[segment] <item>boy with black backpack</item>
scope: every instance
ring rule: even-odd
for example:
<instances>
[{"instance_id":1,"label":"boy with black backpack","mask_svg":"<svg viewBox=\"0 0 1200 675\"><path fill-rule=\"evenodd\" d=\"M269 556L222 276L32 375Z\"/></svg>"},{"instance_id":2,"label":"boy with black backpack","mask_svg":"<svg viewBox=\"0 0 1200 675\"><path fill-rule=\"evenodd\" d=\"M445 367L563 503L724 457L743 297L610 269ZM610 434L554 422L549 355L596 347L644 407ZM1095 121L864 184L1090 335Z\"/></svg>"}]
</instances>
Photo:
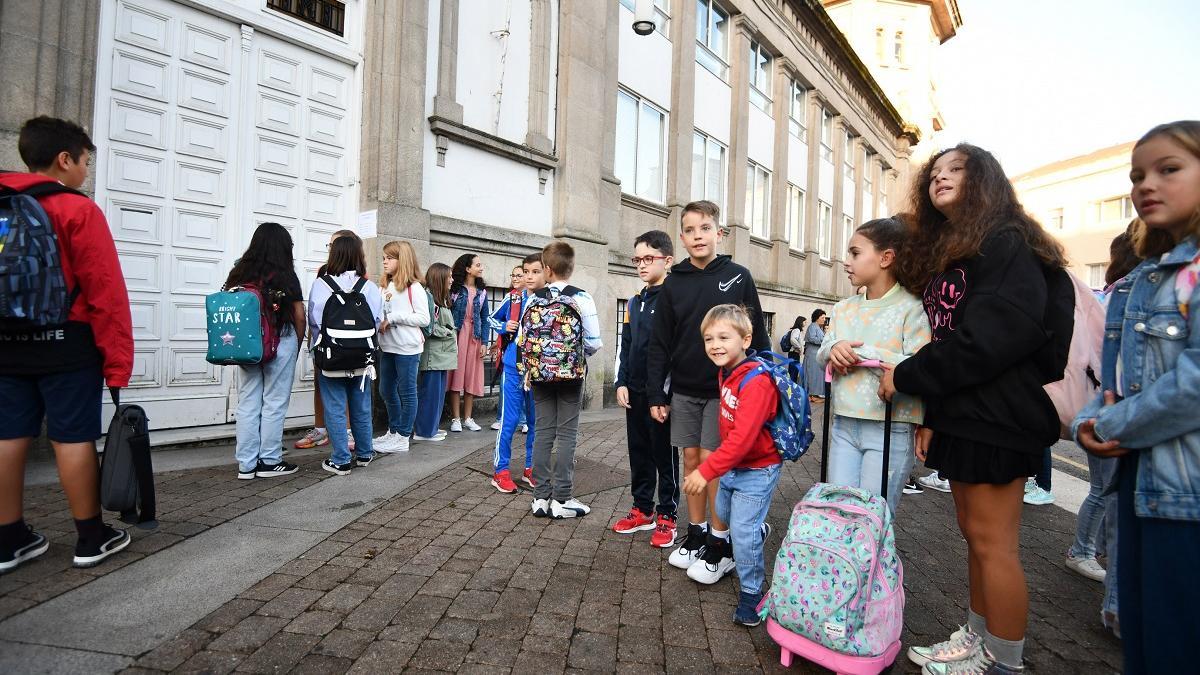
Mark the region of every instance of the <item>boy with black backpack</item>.
<instances>
[{"instance_id":1,"label":"boy with black backpack","mask_svg":"<svg viewBox=\"0 0 1200 675\"><path fill-rule=\"evenodd\" d=\"M348 475L353 466L366 467L374 458L372 432L372 391L367 379L375 379L379 348L377 330L383 315L382 293L377 285L366 278L366 263L361 241L356 237L340 237L331 243L326 273L315 280L309 292L309 315L314 363L325 411L325 417L332 448L331 457L323 461L322 468L337 475ZM352 458L347 430L347 420L355 442L354 454Z\"/></svg>"},{"instance_id":2,"label":"boy with black backpack","mask_svg":"<svg viewBox=\"0 0 1200 675\"><path fill-rule=\"evenodd\" d=\"M591 508L573 498L573 471L583 384L586 373L586 357L595 354L602 346L595 302L587 292L568 284L574 268L574 250L567 242L555 241L544 247L541 256L547 286L536 292L525 308L518 337L518 371L525 383L532 388L534 407L536 411L533 472L534 496L531 509L535 517L571 518L585 516ZM551 454L557 444L557 456L552 465Z\"/></svg>"},{"instance_id":3,"label":"boy with black backpack","mask_svg":"<svg viewBox=\"0 0 1200 675\"><path fill-rule=\"evenodd\" d=\"M79 536L72 563L77 567L93 567L130 544L129 535L102 522L95 439L101 436L101 394L106 383L112 393L128 385L133 365L133 341L129 300L111 231L97 204L76 190L87 180L90 154L96 149L85 131L73 122L43 116L26 121L21 130L17 149L31 173L0 173L0 315L0 433L0 574L41 555L48 549L48 540L24 522L22 504L25 459L34 437L40 434L43 419L56 457L60 477Z\"/></svg>"}]
</instances>

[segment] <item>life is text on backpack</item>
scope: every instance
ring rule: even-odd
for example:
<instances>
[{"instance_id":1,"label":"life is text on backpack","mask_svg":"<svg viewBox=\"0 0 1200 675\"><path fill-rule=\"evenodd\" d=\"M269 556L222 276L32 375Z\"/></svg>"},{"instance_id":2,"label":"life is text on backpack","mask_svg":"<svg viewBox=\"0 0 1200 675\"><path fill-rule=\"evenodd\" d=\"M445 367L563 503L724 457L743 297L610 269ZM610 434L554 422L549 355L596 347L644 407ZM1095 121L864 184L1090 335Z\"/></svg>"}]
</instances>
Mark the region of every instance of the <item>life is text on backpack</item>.
<instances>
[{"instance_id":1,"label":"life is text on backpack","mask_svg":"<svg viewBox=\"0 0 1200 675\"><path fill-rule=\"evenodd\" d=\"M526 389L533 383L556 383L582 380L586 374L586 361L584 349L582 311L573 296L581 290L567 285L559 293L550 288L541 289L530 299L522 317L517 343L517 368Z\"/></svg>"},{"instance_id":2,"label":"life is text on backpack","mask_svg":"<svg viewBox=\"0 0 1200 675\"><path fill-rule=\"evenodd\" d=\"M770 377L778 393L778 407L775 415L766 425L778 452L783 460L797 461L807 450L815 437L811 427L811 409L807 391L789 376L789 366L800 368L801 375L800 380L804 381L802 364L775 352L765 352L768 359L753 353L749 356L758 364L744 376L738 386L739 393L746 383L756 376L763 375Z\"/></svg>"}]
</instances>

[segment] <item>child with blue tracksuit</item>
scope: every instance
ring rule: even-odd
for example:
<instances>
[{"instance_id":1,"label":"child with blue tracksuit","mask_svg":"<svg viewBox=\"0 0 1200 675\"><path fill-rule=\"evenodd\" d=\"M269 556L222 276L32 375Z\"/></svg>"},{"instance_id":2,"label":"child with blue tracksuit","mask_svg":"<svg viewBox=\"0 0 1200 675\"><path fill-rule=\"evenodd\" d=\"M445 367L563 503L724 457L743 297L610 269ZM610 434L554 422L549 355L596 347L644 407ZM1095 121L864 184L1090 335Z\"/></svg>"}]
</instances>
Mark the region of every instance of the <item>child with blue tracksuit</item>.
<instances>
[{"instance_id":1,"label":"child with blue tracksuit","mask_svg":"<svg viewBox=\"0 0 1200 675\"><path fill-rule=\"evenodd\" d=\"M525 464L522 479L532 488L535 484L532 476L535 412L531 391L526 391L517 369L516 338L519 328L520 318L532 294L546 285L540 252L528 255L521 264L526 288L517 294L517 288L490 318L491 326L505 343L502 357L503 371L501 382L501 410L494 454L494 474L490 484L502 493L514 493L517 489L509 468L512 440L518 425L528 422L529 426L526 442ZM514 302L519 296L519 306L514 308Z\"/></svg>"}]
</instances>

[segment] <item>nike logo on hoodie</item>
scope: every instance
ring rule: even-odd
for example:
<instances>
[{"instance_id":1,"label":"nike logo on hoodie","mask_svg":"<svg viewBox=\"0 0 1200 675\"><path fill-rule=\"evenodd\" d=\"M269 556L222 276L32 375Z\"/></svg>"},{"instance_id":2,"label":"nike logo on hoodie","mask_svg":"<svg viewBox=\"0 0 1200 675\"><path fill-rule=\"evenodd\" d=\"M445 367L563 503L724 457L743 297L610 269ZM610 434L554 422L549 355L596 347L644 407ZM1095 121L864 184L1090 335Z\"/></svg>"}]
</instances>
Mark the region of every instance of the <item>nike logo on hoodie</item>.
<instances>
[{"instance_id":1,"label":"nike logo on hoodie","mask_svg":"<svg viewBox=\"0 0 1200 675\"><path fill-rule=\"evenodd\" d=\"M732 278L728 280L723 282L719 282L718 287L721 292L728 292L733 285L740 280L742 274L739 274Z\"/></svg>"}]
</instances>

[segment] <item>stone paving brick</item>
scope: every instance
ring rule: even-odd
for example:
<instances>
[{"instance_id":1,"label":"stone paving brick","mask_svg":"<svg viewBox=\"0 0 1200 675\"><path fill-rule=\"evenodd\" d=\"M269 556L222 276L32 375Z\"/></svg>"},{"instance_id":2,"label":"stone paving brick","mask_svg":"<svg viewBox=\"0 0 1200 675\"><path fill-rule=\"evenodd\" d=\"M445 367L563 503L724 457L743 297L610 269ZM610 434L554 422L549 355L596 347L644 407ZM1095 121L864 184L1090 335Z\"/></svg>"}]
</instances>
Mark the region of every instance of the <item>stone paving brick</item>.
<instances>
[{"instance_id":1,"label":"stone paving brick","mask_svg":"<svg viewBox=\"0 0 1200 675\"><path fill-rule=\"evenodd\" d=\"M195 628L189 628L141 657L134 664L140 667L167 671L177 668L196 653L201 650L211 641L212 637L208 632Z\"/></svg>"},{"instance_id":2,"label":"stone paving brick","mask_svg":"<svg viewBox=\"0 0 1200 675\"><path fill-rule=\"evenodd\" d=\"M215 651L250 653L256 650L261 646L271 637L289 623L287 619L254 615L247 617L209 644L208 649Z\"/></svg>"},{"instance_id":3,"label":"stone paving brick","mask_svg":"<svg viewBox=\"0 0 1200 675\"><path fill-rule=\"evenodd\" d=\"M274 673L286 673L297 664L321 638L317 636L283 632L274 636L237 667L237 672L259 673L263 674Z\"/></svg>"},{"instance_id":4,"label":"stone paving brick","mask_svg":"<svg viewBox=\"0 0 1200 675\"><path fill-rule=\"evenodd\" d=\"M313 605L313 609L326 610L345 614L356 608L376 590L371 586L343 583L330 590Z\"/></svg>"},{"instance_id":5,"label":"stone paving brick","mask_svg":"<svg viewBox=\"0 0 1200 675\"><path fill-rule=\"evenodd\" d=\"M319 590L292 587L285 590L281 593L258 609L256 613L268 616L273 616L292 619L301 614L313 603L323 597L324 593Z\"/></svg>"},{"instance_id":6,"label":"stone paving brick","mask_svg":"<svg viewBox=\"0 0 1200 675\"><path fill-rule=\"evenodd\" d=\"M342 567L329 565L322 565L296 583L297 587L325 591L330 591L354 573L354 570Z\"/></svg>"},{"instance_id":7,"label":"stone paving brick","mask_svg":"<svg viewBox=\"0 0 1200 675\"><path fill-rule=\"evenodd\" d=\"M302 659L290 673L290 675L339 675L349 670L353 663L350 659L310 654Z\"/></svg>"},{"instance_id":8,"label":"stone paving brick","mask_svg":"<svg viewBox=\"0 0 1200 675\"><path fill-rule=\"evenodd\" d=\"M573 636L568 657L568 665L578 668L606 672L610 672L615 669L617 652L617 641L613 636L596 633L584 632L580 631Z\"/></svg>"},{"instance_id":9,"label":"stone paving brick","mask_svg":"<svg viewBox=\"0 0 1200 675\"><path fill-rule=\"evenodd\" d=\"M363 602L346 617L342 624L345 628L358 630L377 631L388 625L399 610L399 605L393 601L386 599L370 598Z\"/></svg>"},{"instance_id":10,"label":"stone paving brick","mask_svg":"<svg viewBox=\"0 0 1200 675\"><path fill-rule=\"evenodd\" d=\"M373 633L343 629L336 629L331 632L313 649L313 653L352 660L358 658L372 641L374 637Z\"/></svg>"},{"instance_id":11,"label":"stone paving brick","mask_svg":"<svg viewBox=\"0 0 1200 675\"><path fill-rule=\"evenodd\" d=\"M478 618L489 614L498 601L500 593L492 591L463 590L457 596L447 610L447 616L466 618Z\"/></svg>"},{"instance_id":12,"label":"stone paving brick","mask_svg":"<svg viewBox=\"0 0 1200 675\"><path fill-rule=\"evenodd\" d=\"M343 617L337 613L317 610L302 613L284 628L285 631L320 636L324 636L334 629L342 621Z\"/></svg>"},{"instance_id":13,"label":"stone paving brick","mask_svg":"<svg viewBox=\"0 0 1200 675\"><path fill-rule=\"evenodd\" d=\"M367 675L373 675L386 672L399 672L418 648L418 644L382 640L371 643L363 654L356 661L348 673Z\"/></svg>"},{"instance_id":14,"label":"stone paving brick","mask_svg":"<svg viewBox=\"0 0 1200 675\"><path fill-rule=\"evenodd\" d=\"M202 651L192 656L174 672L185 674L224 675L233 671L245 657L244 655L224 652Z\"/></svg>"},{"instance_id":15,"label":"stone paving brick","mask_svg":"<svg viewBox=\"0 0 1200 675\"><path fill-rule=\"evenodd\" d=\"M254 600L269 601L284 591L290 588L300 579L296 576L276 573L265 578L239 595L239 597Z\"/></svg>"},{"instance_id":16,"label":"stone paving brick","mask_svg":"<svg viewBox=\"0 0 1200 675\"><path fill-rule=\"evenodd\" d=\"M521 646L520 641L515 641L500 639L495 639L491 636L481 635L472 645L471 651L467 655L465 659L466 663L486 664L510 669L515 663Z\"/></svg>"}]
</instances>

